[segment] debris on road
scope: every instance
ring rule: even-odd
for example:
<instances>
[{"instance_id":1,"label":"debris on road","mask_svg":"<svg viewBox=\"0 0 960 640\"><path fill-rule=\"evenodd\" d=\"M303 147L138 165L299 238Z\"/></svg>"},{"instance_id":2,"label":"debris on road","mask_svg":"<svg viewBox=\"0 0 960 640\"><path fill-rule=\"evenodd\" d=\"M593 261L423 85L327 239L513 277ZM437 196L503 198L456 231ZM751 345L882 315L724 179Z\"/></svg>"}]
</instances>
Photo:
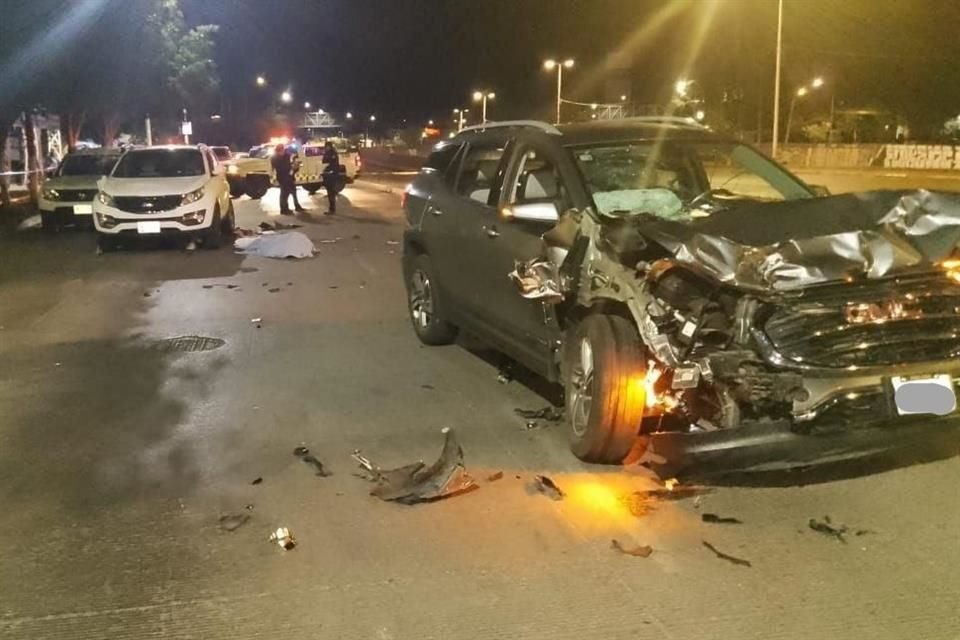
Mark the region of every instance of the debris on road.
<instances>
[{"instance_id":1,"label":"debris on road","mask_svg":"<svg viewBox=\"0 0 960 640\"><path fill-rule=\"evenodd\" d=\"M514 380L514 373L513 369L511 365L507 364L507 365L502 366L498 369L498 373L497 380L500 384L506 384Z\"/></svg>"},{"instance_id":2,"label":"debris on road","mask_svg":"<svg viewBox=\"0 0 960 640\"><path fill-rule=\"evenodd\" d=\"M743 524L742 520L732 517L722 517L713 513L702 513L701 519L704 523L727 524Z\"/></svg>"},{"instance_id":3,"label":"debris on road","mask_svg":"<svg viewBox=\"0 0 960 640\"><path fill-rule=\"evenodd\" d=\"M276 231L300 228L303 225L292 223L288 224L280 222L273 222L273 223L264 221L259 223L258 228L262 231Z\"/></svg>"},{"instance_id":4,"label":"debris on road","mask_svg":"<svg viewBox=\"0 0 960 640\"><path fill-rule=\"evenodd\" d=\"M702 544L719 558L727 561L739 566L752 567L750 561L727 554L719 550L709 542L702 540Z\"/></svg>"},{"instance_id":5,"label":"debris on road","mask_svg":"<svg viewBox=\"0 0 960 640\"><path fill-rule=\"evenodd\" d=\"M279 546L285 550L292 550L296 545L296 541L289 529L285 527L279 527L270 535L269 540L272 542L276 542Z\"/></svg>"},{"instance_id":6,"label":"debris on road","mask_svg":"<svg viewBox=\"0 0 960 640\"><path fill-rule=\"evenodd\" d=\"M323 239L317 240L321 244L332 244L337 243L342 239L338 237L339 238L327 239Z\"/></svg>"},{"instance_id":7,"label":"debris on road","mask_svg":"<svg viewBox=\"0 0 960 640\"><path fill-rule=\"evenodd\" d=\"M563 500L566 494L552 479L544 475L535 475L533 481L533 489L556 501Z\"/></svg>"},{"instance_id":8,"label":"debris on road","mask_svg":"<svg viewBox=\"0 0 960 640\"><path fill-rule=\"evenodd\" d=\"M330 477L332 474L323 464L320 460L310 453L309 449L303 446L299 446L294 449L294 455L315 468L317 476L324 477Z\"/></svg>"},{"instance_id":9,"label":"debris on road","mask_svg":"<svg viewBox=\"0 0 960 640\"><path fill-rule=\"evenodd\" d=\"M487 476L487 482L494 482L502 479L504 475L503 471L498 471Z\"/></svg>"},{"instance_id":10,"label":"debris on road","mask_svg":"<svg viewBox=\"0 0 960 640\"><path fill-rule=\"evenodd\" d=\"M19 230L26 230L38 228L42 227L42 219L40 214L37 214L30 216L21 221L17 228Z\"/></svg>"},{"instance_id":11,"label":"debris on road","mask_svg":"<svg viewBox=\"0 0 960 640\"><path fill-rule=\"evenodd\" d=\"M424 384L420 385L422 389L429 390L433 390L436 388L432 385L428 384Z\"/></svg>"},{"instance_id":12,"label":"debris on road","mask_svg":"<svg viewBox=\"0 0 960 640\"><path fill-rule=\"evenodd\" d=\"M144 292L142 296L146 298L151 297L151 293L149 292Z\"/></svg>"},{"instance_id":13,"label":"debris on road","mask_svg":"<svg viewBox=\"0 0 960 640\"><path fill-rule=\"evenodd\" d=\"M351 456L371 477L377 484L370 494L387 501L393 501L409 505L425 502L431 502L470 491L478 487L472 477L467 474L463 462L463 452L455 437L453 430L445 427L442 431L445 437L444 445L440 456L436 462L427 467L422 461L390 470L381 470L361 454L359 450Z\"/></svg>"},{"instance_id":14,"label":"debris on road","mask_svg":"<svg viewBox=\"0 0 960 640\"><path fill-rule=\"evenodd\" d=\"M312 257L316 250L314 244L304 233L294 231L269 235L263 235L251 238L247 237L238 238L234 243L235 252L256 256L281 259L288 258L307 258Z\"/></svg>"},{"instance_id":15,"label":"debris on road","mask_svg":"<svg viewBox=\"0 0 960 640\"><path fill-rule=\"evenodd\" d=\"M675 501L693 497L697 499L703 494L709 493L711 489L695 486L678 486L672 483L668 486L676 487L672 490L663 488L635 491L621 497L620 501L634 517L643 517L655 510L657 503L667 501Z\"/></svg>"},{"instance_id":16,"label":"debris on road","mask_svg":"<svg viewBox=\"0 0 960 640\"><path fill-rule=\"evenodd\" d=\"M274 288L267 289L269 293L273 293L280 292L282 289L278 287L274 287Z\"/></svg>"},{"instance_id":17,"label":"debris on road","mask_svg":"<svg viewBox=\"0 0 960 640\"><path fill-rule=\"evenodd\" d=\"M253 485L257 485L262 483L263 482L263 478L262 477L258 477L252 481L251 484Z\"/></svg>"},{"instance_id":18,"label":"debris on road","mask_svg":"<svg viewBox=\"0 0 960 640\"><path fill-rule=\"evenodd\" d=\"M189 241L185 248L186 251L190 251L191 252L196 250L197 246L196 242L192 240L190 241Z\"/></svg>"},{"instance_id":19,"label":"debris on road","mask_svg":"<svg viewBox=\"0 0 960 640\"><path fill-rule=\"evenodd\" d=\"M611 542L611 548L618 551L622 554L645 558L649 557L653 551L652 547L648 545L639 545L628 547L622 546L624 545L614 538Z\"/></svg>"},{"instance_id":20,"label":"debris on road","mask_svg":"<svg viewBox=\"0 0 960 640\"><path fill-rule=\"evenodd\" d=\"M533 430L548 426L547 423L555 423L561 421L564 416L563 409L549 405L541 409L533 410L517 408L513 409L515 413L526 420L525 427L526 430Z\"/></svg>"},{"instance_id":21,"label":"debris on road","mask_svg":"<svg viewBox=\"0 0 960 640\"><path fill-rule=\"evenodd\" d=\"M258 317L254 318L251 318L250 322L255 324L260 323L262 322L262 318Z\"/></svg>"},{"instance_id":22,"label":"debris on road","mask_svg":"<svg viewBox=\"0 0 960 640\"><path fill-rule=\"evenodd\" d=\"M819 533L836 538L842 543L846 544L846 540L844 536L849 532L848 527L844 525L834 527L829 516L824 516L823 521L819 521L813 518L809 520L808 525L810 529ZM860 532L855 535L862 535Z\"/></svg>"},{"instance_id":23,"label":"debris on road","mask_svg":"<svg viewBox=\"0 0 960 640\"><path fill-rule=\"evenodd\" d=\"M387 239L386 244L391 246L395 246L400 244L400 242L395 240L388 240Z\"/></svg>"},{"instance_id":24,"label":"debris on road","mask_svg":"<svg viewBox=\"0 0 960 640\"><path fill-rule=\"evenodd\" d=\"M331 289L338 289L338 286L336 285L329 285L328 288Z\"/></svg>"},{"instance_id":25,"label":"debris on road","mask_svg":"<svg viewBox=\"0 0 960 640\"><path fill-rule=\"evenodd\" d=\"M219 525L220 529L230 532L234 531L244 525L250 520L251 516L247 514L229 514L219 517Z\"/></svg>"}]
</instances>

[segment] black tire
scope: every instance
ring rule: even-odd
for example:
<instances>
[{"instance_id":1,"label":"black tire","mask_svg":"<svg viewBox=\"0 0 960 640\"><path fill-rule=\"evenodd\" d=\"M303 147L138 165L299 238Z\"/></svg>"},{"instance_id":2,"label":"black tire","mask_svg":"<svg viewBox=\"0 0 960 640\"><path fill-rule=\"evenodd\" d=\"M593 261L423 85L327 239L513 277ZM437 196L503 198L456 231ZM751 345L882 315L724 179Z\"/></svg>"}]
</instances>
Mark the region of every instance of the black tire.
<instances>
[{"instance_id":1,"label":"black tire","mask_svg":"<svg viewBox=\"0 0 960 640\"><path fill-rule=\"evenodd\" d=\"M204 233L202 245L204 249L214 250L218 249L222 246L223 236L223 221L221 217L219 209L215 209L214 219L210 228Z\"/></svg>"},{"instance_id":2,"label":"black tire","mask_svg":"<svg viewBox=\"0 0 960 640\"><path fill-rule=\"evenodd\" d=\"M235 214L234 208L232 202L231 202L226 216L222 218L221 226L222 236L229 237L233 235L236 227Z\"/></svg>"},{"instance_id":3,"label":"black tire","mask_svg":"<svg viewBox=\"0 0 960 640\"><path fill-rule=\"evenodd\" d=\"M256 200L262 198L267 192L270 186L270 182L268 176L257 175L246 177L246 194L251 198Z\"/></svg>"},{"instance_id":4,"label":"black tire","mask_svg":"<svg viewBox=\"0 0 960 640\"><path fill-rule=\"evenodd\" d=\"M644 349L636 329L630 321L620 316L604 315L591 315L569 329L565 341L562 366L571 449L580 460L597 463L621 463L631 450L639 433L645 410L646 399L642 382L645 370Z\"/></svg>"},{"instance_id":5,"label":"black tire","mask_svg":"<svg viewBox=\"0 0 960 640\"><path fill-rule=\"evenodd\" d=\"M235 199L243 196L246 192L244 186L238 183L230 183L230 196Z\"/></svg>"},{"instance_id":6,"label":"black tire","mask_svg":"<svg viewBox=\"0 0 960 640\"><path fill-rule=\"evenodd\" d=\"M323 184L311 183L309 184L303 185L305 189L310 196L315 195L319 191Z\"/></svg>"},{"instance_id":7,"label":"black tire","mask_svg":"<svg viewBox=\"0 0 960 640\"><path fill-rule=\"evenodd\" d=\"M97 244L101 252L106 253L114 251L118 249L121 240L115 235L101 233L97 233Z\"/></svg>"},{"instance_id":8,"label":"black tire","mask_svg":"<svg viewBox=\"0 0 960 640\"><path fill-rule=\"evenodd\" d=\"M60 227L53 213L45 213L41 212L41 227L43 231L50 233L56 232L60 230Z\"/></svg>"},{"instance_id":9,"label":"black tire","mask_svg":"<svg viewBox=\"0 0 960 640\"><path fill-rule=\"evenodd\" d=\"M406 285L408 296L408 310L415 333L422 343L433 346L451 344L456 338L458 329L444 317L436 286L436 281L429 257L421 254L413 262L406 277Z\"/></svg>"}]
</instances>

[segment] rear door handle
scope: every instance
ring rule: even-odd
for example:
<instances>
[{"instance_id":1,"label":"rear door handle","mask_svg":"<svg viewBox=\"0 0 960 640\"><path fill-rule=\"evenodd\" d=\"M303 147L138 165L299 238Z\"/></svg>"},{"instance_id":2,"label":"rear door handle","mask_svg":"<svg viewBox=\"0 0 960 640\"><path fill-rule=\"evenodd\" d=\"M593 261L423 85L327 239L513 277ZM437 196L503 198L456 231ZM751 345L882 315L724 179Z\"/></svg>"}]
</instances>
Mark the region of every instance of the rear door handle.
<instances>
[{"instance_id":1,"label":"rear door handle","mask_svg":"<svg viewBox=\"0 0 960 640\"><path fill-rule=\"evenodd\" d=\"M486 234L490 238L496 238L500 236L500 231L499 233L494 225L489 227L485 226L483 228Z\"/></svg>"}]
</instances>

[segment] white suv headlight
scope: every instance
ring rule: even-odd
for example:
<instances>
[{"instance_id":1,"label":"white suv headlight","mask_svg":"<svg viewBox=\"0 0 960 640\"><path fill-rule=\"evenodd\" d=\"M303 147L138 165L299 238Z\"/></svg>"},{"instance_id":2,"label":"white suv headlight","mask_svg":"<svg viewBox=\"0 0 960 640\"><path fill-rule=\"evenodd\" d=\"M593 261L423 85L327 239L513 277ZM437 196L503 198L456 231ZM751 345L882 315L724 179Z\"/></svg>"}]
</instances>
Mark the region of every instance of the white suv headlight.
<instances>
[{"instance_id":1,"label":"white suv headlight","mask_svg":"<svg viewBox=\"0 0 960 640\"><path fill-rule=\"evenodd\" d=\"M60 196L59 192L55 189L46 187L42 189L42 197L47 200L59 200Z\"/></svg>"},{"instance_id":2,"label":"white suv headlight","mask_svg":"<svg viewBox=\"0 0 960 640\"><path fill-rule=\"evenodd\" d=\"M99 191L97 197L98 201L103 204L107 206L114 207L116 206L114 200L112 196L102 191Z\"/></svg>"},{"instance_id":3,"label":"white suv headlight","mask_svg":"<svg viewBox=\"0 0 960 640\"><path fill-rule=\"evenodd\" d=\"M203 197L204 193L204 189L203 187L183 195L180 206L188 205L198 201Z\"/></svg>"}]
</instances>

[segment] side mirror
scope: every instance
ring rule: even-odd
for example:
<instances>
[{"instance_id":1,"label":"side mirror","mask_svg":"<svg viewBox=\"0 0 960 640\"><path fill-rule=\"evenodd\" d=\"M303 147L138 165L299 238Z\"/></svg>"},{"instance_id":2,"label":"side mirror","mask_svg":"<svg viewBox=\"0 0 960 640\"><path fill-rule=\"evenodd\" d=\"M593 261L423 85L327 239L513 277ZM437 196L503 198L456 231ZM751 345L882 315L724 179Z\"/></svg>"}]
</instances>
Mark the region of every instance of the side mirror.
<instances>
[{"instance_id":1,"label":"side mirror","mask_svg":"<svg viewBox=\"0 0 960 640\"><path fill-rule=\"evenodd\" d=\"M831 195L830 191L826 186L822 185L814 185L810 184L812 185L808 185L812 192L818 197L826 197Z\"/></svg>"},{"instance_id":2,"label":"side mirror","mask_svg":"<svg viewBox=\"0 0 960 640\"><path fill-rule=\"evenodd\" d=\"M549 202L545 203L532 203L510 206L504 209L504 217L508 219L549 222L556 222L559 218L559 213L557 207L554 203Z\"/></svg>"}]
</instances>

